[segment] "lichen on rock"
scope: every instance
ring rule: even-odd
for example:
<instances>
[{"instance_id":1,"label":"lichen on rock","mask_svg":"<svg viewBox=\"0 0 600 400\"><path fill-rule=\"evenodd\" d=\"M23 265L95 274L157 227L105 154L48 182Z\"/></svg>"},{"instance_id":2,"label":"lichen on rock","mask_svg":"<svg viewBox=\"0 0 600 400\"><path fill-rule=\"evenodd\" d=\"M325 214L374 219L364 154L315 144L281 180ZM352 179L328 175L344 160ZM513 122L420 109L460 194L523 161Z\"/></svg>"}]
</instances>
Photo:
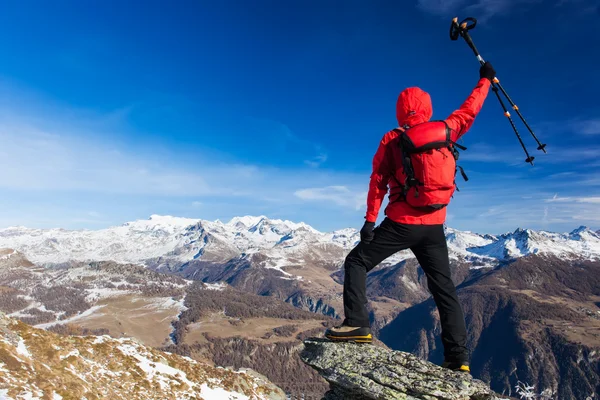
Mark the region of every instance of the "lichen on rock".
<instances>
[{"instance_id":1,"label":"lichen on rock","mask_svg":"<svg viewBox=\"0 0 600 400\"><path fill-rule=\"evenodd\" d=\"M385 400L390 399L413 400L490 400L499 399L484 382L474 379L470 375L445 369L405 352L391 351L378 346L349 343L335 343L321 339L310 339L305 341L301 357L304 362L318 371L330 384L331 390L326 393L324 400Z\"/></svg>"}]
</instances>

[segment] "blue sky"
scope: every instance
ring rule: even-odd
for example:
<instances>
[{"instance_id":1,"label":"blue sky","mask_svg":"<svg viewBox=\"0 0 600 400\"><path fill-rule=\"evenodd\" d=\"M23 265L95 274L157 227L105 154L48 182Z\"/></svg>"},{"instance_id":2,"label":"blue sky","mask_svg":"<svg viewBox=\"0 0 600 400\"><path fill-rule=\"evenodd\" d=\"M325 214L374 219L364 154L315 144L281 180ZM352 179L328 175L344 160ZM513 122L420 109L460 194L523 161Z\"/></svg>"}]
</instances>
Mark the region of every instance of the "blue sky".
<instances>
[{"instance_id":1,"label":"blue sky","mask_svg":"<svg viewBox=\"0 0 600 400\"><path fill-rule=\"evenodd\" d=\"M465 43L448 40L449 21L454 15L479 17L480 23L472 34L484 57L493 63L500 78L542 140L548 143L549 155L537 154L533 141L519 121L517 125L537 158L535 168L526 165L517 140L491 92L471 131L464 138L463 165L470 177L449 208L448 224L458 229L499 233L525 227L568 232L582 224L600 229L600 82L595 76L599 59L598 2L587 0L463 0L376 1L223 1L111 1L3 2L0 11L0 227L15 225L96 229L158 214L225 220L237 215L264 215L306 222L322 230L361 226L372 157L384 132L395 127L395 101L402 88L418 85L433 95L434 118L443 119L462 103L478 79L478 65Z\"/></svg>"}]
</instances>

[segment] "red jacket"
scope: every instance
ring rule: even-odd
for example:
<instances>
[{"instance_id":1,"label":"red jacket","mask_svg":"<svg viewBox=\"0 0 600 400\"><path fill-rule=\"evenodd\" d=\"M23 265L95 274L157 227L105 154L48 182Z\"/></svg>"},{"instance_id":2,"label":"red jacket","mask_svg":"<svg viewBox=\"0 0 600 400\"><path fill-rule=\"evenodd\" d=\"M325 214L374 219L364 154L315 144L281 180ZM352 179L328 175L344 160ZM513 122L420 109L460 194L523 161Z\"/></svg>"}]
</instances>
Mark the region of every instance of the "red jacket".
<instances>
[{"instance_id":1,"label":"red jacket","mask_svg":"<svg viewBox=\"0 0 600 400\"><path fill-rule=\"evenodd\" d=\"M371 175L367 203L366 220L370 222L376 221L382 202L388 192L396 194L399 190L397 181L392 178L396 167L402 165L398 145L398 133L391 131L385 134L373 159L373 171ZM397 103L396 113L399 126L411 126L429 121L432 116L432 105L430 95L419 88L407 88L400 94ZM467 132L480 110L489 91L490 82L487 78L482 78L462 106L454 112L445 120L452 131L452 140L456 141ZM442 224L446 221L446 208L434 211L424 211L413 208L403 201L390 201L385 211L386 216L396 222L407 224L431 225Z\"/></svg>"}]
</instances>

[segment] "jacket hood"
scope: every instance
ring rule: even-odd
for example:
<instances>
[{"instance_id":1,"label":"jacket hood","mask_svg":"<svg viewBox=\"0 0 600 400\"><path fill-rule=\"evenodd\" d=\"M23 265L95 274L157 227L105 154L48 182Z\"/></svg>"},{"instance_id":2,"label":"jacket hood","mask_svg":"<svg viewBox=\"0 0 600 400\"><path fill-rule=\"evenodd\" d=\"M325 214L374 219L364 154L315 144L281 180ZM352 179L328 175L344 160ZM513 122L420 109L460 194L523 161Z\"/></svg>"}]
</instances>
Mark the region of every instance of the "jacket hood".
<instances>
[{"instance_id":1,"label":"jacket hood","mask_svg":"<svg viewBox=\"0 0 600 400\"><path fill-rule=\"evenodd\" d=\"M412 87L406 89L401 92L398 98L396 108L396 114L399 126L407 125L412 126L422 123L427 122L431 119L433 112L431 99L428 93L417 87Z\"/></svg>"}]
</instances>

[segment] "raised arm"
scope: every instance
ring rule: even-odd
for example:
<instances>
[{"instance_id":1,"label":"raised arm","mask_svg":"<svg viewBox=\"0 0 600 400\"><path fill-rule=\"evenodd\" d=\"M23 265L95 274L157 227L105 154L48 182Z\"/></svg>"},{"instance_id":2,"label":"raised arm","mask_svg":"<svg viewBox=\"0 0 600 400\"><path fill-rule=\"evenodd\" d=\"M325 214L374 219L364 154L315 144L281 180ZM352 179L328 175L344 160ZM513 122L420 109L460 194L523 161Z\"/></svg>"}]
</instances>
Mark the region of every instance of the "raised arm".
<instances>
[{"instance_id":1,"label":"raised arm","mask_svg":"<svg viewBox=\"0 0 600 400\"><path fill-rule=\"evenodd\" d=\"M446 122L452 131L452 140L456 141L470 129L477 115L480 111L488 94L491 83L491 79L495 76L495 72L489 61L480 68L480 80L469 96L459 109L453 112L446 120Z\"/></svg>"}]
</instances>

